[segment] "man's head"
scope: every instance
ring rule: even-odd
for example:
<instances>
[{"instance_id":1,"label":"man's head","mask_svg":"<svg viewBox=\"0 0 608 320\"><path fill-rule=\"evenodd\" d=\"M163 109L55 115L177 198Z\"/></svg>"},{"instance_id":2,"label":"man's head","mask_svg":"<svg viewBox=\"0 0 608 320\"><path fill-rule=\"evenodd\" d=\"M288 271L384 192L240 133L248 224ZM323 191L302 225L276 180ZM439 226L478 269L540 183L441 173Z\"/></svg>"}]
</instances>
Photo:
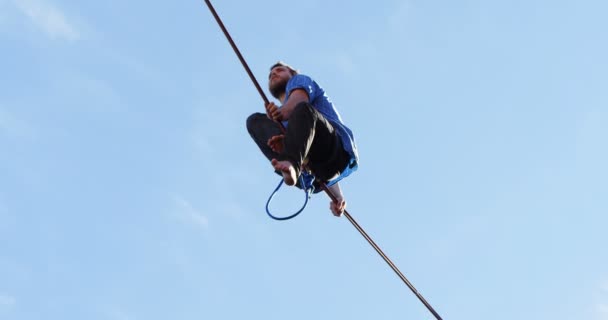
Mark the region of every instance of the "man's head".
<instances>
[{"instance_id":1,"label":"man's head","mask_svg":"<svg viewBox=\"0 0 608 320\"><path fill-rule=\"evenodd\" d=\"M271 66L269 76L269 90L274 98L280 99L280 96L285 93L287 83L292 76L298 74L298 71L292 67L280 61Z\"/></svg>"}]
</instances>

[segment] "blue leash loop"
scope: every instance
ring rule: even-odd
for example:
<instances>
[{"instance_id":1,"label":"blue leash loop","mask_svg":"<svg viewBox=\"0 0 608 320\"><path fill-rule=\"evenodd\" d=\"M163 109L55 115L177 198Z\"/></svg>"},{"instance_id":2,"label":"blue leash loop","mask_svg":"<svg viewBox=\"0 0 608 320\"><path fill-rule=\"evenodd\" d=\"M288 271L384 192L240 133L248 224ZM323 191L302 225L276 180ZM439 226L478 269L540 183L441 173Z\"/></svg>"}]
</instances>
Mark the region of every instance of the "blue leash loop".
<instances>
[{"instance_id":1,"label":"blue leash loop","mask_svg":"<svg viewBox=\"0 0 608 320\"><path fill-rule=\"evenodd\" d=\"M300 214L306 207L310 196L310 192L313 187L307 187L309 188L304 187L305 195L305 201L302 207L295 213L288 216L282 217L278 217L273 215L270 211L269 206L273 198L283 184L284 180L282 178L280 182L272 193L269 198L266 204L266 212L270 218L281 221L288 220L293 218ZM304 180L302 175L299 179L302 186L304 186Z\"/></svg>"}]
</instances>

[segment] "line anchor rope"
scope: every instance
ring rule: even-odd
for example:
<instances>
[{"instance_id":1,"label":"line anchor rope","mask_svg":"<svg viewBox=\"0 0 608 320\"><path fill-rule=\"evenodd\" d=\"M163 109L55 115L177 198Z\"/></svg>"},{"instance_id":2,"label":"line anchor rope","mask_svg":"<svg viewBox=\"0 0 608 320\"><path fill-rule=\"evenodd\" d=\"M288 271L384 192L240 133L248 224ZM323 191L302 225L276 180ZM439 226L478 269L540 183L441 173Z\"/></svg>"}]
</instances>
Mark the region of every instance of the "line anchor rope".
<instances>
[{"instance_id":1,"label":"line anchor rope","mask_svg":"<svg viewBox=\"0 0 608 320\"><path fill-rule=\"evenodd\" d=\"M398 276L409 288L433 315L438 320L443 320L441 317L397 267L380 248L373 240L346 210L342 213L386 262ZM233 49L265 103L268 105L269 101L254 75L236 45L210 1L211 0L205 0L206 4L229 42ZM332 201L337 202L337 196L328 188L326 184L319 180L321 189L325 191ZM284 133L285 132L285 128L282 123L278 122L279 125Z\"/></svg>"}]
</instances>

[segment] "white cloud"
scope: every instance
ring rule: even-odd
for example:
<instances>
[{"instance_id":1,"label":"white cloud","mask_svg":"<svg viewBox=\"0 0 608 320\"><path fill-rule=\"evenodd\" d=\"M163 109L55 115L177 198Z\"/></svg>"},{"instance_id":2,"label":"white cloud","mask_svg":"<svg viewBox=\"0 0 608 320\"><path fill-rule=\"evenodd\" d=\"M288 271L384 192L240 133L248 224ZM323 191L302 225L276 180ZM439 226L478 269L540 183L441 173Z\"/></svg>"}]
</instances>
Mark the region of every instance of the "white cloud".
<instances>
[{"instance_id":1,"label":"white cloud","mask_svg":"<svg viewBox=\"0 0 608 320\"><path fill-rule=\"evenodd\" d=\"M173 195L173 200L177 208L176 215L179 219L185 222L196 226L205 229L208 227L208 221L207 217L200 212L194 208L192 204L181 196L177 195Z\"/></svg>"},{"instance_id":2,"label":"white cloud","mask_svg":"<svg viewBox=\"0 0 608 320\"><path fill-rule=\"evenodd\" d=\"M80 36L79 32L68 22L64 13L46 1L40 0L12 0L15 5L23 14L29 18L31 22L39 28L52 39L63 39L71 41L79 40Z\"/></svg>"},{"instance_id":3,"label":"white cloud","mask_svg":"<svg viewBox=\"0 0 608 320\"><path fill-rule=\"evenodd\" d=\"M17 303L16 298L11 296L7 295L0 294L0 307L9 307L13 306Z\"/></svg>"}]
</instances>

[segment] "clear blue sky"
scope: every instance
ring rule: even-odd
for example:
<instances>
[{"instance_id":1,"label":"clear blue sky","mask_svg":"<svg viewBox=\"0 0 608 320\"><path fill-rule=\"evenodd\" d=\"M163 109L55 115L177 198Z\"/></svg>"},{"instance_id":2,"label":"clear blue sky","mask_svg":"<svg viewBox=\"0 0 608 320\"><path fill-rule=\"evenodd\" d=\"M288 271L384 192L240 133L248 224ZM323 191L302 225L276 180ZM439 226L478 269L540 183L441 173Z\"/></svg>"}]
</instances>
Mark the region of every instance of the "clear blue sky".
<instances>
[{"instance_id":1,"label":"clear blue sky","mask_svg":"<svg viewBox=\"0 0 608 320\"><path fill-rule=\"evenodd\" d=\"M0 320L313 319L433 319L426 309L346 220L331 216L326 195L315 195L303 215L286 223L270 220L264 213L265 200L279 180L250 139L243 124L250 113L264 110L261 100L203 1L122 1L0 0ZM342 183L350 212L445 319L462 320L558 319L608 320L608 44L606 40L608 3L600 0L562 1L441 1L391 0L376 2L337 1L215 0L216 7L264 89L269 65L283 59L317 80L324 87L357 137L361 158L359 171ZM277 213L294 211L303 201L301 193L285 188L274 205Z\"/></svg>"}]
</instances>

